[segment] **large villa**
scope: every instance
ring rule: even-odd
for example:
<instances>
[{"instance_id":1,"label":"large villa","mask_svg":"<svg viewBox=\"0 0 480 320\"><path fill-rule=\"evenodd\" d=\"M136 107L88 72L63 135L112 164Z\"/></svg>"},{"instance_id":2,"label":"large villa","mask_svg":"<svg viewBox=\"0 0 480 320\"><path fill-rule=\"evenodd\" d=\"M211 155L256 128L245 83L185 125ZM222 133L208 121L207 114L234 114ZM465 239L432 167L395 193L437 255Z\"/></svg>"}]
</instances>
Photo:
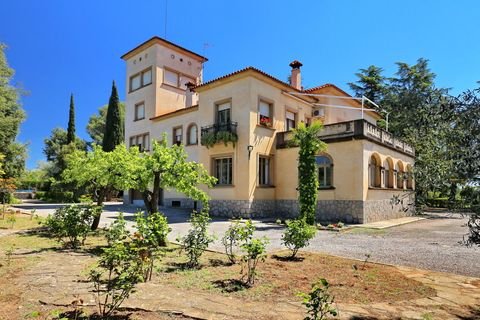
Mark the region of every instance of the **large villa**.
<instances>
[{"instance_id":1,"label":"large villa","mask_svg":"<svg viewBox=\"0 0 480 320\"><path fill-rule=\"evenodd\" d=\"M154 37L121 56L127 67L127 83L125 129L126 141L129 146L138 145L142 150L149 151L152 139L160 139L165 132L170 144L183 144L191 160L201 163L218 181L217 185L209 190L211 215L231 217L292 217L298 214L297 191L297 166L298 148L288 146L291 130L301 122L308 123L320 119L325 126L318 137L329 145L327 150L317 155L319 186L318 195L317 220L353 223L366 223L409 215L408 205L412 202L414 185L411 172L415 156L413 148L376 125L381 116L372 109L366 108L362 99L355 99L334 84L324 84L304 90L301 81L301 63L297 61L290 62L291 74L289 84L253 67L248 67L209 81L203 82L203 64L207 61L205 57L158 37ZM171 207L195 208L196 203L183 195L169 190L162 190L160 204ZM126 204L142 203L141 193L130 191L124 195Z\"/></svg>"}]
</instances>

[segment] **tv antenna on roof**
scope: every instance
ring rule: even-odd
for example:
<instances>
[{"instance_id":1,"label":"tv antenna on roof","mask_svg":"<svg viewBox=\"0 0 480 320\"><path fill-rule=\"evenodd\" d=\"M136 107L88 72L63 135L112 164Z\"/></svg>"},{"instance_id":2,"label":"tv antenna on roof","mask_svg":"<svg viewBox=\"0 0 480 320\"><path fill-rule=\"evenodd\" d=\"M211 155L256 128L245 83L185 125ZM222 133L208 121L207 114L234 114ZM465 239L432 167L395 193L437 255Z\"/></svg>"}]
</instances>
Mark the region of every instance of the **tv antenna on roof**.
<instances>
[{"instance_id":1,"label":"tv antenna on roof","mask_svg":"<svg viewBox=\"0 0 480 320\"><path fill-rule=\"evenodd\" d=\"M168 0L165 0L165 10L164 27L164 37L166 40L167 36L167 25L168 9Z\"/></svg>"}]
</instances>

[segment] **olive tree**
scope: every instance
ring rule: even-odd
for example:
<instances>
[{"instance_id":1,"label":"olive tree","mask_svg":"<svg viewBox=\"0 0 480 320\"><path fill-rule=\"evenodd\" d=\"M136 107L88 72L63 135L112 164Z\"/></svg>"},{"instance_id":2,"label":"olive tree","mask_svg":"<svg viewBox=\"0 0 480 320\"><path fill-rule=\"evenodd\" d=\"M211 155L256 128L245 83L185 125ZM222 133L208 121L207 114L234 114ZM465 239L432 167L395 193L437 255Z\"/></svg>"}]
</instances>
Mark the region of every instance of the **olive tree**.
<instances>
[{"instance_id":1,"label":"olive tree","mask_svg":"<svg viewBox=\"0 0 480 320\"><path fill-rule=\"evenodd\" d=\"M158 206L160 191L162 189L172 189L183 194L192 199L200 201L202 203L204 210L208 208L209 197L205 191L200 188L202 184L212 188L216 181L214 177L210 176L202 164L192 161L187 161L187 154L182 145L176 145L168 146L166 136L164 134L161 142L153 141L153 148L151 153L139 154L137 161L140 165L141 170L136 171L136 179L133 187L142 193L146 209L149 214L158 212Z\"/></svg>"},{"instance_id":2,"label":"olive tree","mask_svg":"<svg viewBox=\"0 0 480 320\"><path fill-rule=\"evenodd\" d=\"M67 166L62 175L63 179L67 182L71 182L75 184L79 187L86 187L91 190L98 206L102 206L106 195L111 191L116 190L124 190L130 188L135 182L135 172L142 169L142 161L137 161L141 155L137 148L127 149L123 144L116 147L113 151L109 152L103 151L102 147L94 145L92 152L84 152L76 150L67 156ZM91 225L94 231L98 226L101 216L97 216Z\"/></svg>"}]
</instances>

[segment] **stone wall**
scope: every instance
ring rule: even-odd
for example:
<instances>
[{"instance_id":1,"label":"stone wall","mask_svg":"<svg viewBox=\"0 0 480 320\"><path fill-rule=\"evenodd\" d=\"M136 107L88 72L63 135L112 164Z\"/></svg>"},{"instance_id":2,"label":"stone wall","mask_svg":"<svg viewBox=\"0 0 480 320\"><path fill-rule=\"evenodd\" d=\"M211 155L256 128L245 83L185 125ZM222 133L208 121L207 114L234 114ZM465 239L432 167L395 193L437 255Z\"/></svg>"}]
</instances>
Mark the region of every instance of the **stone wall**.
<instances>
[{"instance_id":1,"label":"stone wall","mask_svg":"<svg viewBox=\"0 0 480 320\"><path fill-rule=\"evenodd\" d=\"M231 218L233 217L238 218L238 217L245 218L259 218L274 217L275 213L275 200L255 200L251 201L247 200L211 200L209 204L210 204L210 213L214 216L224 217Z\"/></svg>"},{"instance_id":2,"label":"stone wall","mask_svg":"<svg viewBox=\"0 0 480 320\"><path fill-rule=\"evenodd\" d=\"M365 201L363 205L364 217L364 223L368 223L373 222L398 218L409 216L413 215L414 213L412 204L414 203L414 196L415 195L411 194L402 199L397 199L369 200Z\"/></svg>"},{"instance_id":3,"label":"stone wall","mask_svg":"<svg viewBox=\"0 0 480 320\"><path fill-rule=\"evenodd\" d=\"M403 217L413 215L408 205L413 202L413 195L400 200L391 199L363 201L359 200L320 200L317 202L316 215L316 220L321 223L342 221L350 224L367 223ZM299 211L298 200L210 200L210 212L212 216L231 218L260 218L283 219L290 219L298 217ZM165 207L172 207L172 201L179 201L181 208L194 209L194 200L183 198L164 198ZM201 209L199 203L197 209Z\"/></svg>"}]
</instances>

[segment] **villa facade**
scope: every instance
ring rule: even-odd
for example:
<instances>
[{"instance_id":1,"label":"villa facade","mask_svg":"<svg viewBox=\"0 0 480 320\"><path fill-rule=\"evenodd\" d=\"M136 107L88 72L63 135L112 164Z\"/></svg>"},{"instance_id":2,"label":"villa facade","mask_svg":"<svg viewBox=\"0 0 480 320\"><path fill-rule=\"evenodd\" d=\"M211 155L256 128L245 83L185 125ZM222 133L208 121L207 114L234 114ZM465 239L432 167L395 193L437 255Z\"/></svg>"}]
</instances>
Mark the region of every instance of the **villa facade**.
<instances>
[{"instance_id":1,"label":"villa facade","mask_svg":"<svg viewBox=\"0 0 480 320\"><path fill-rule=\"evenodd\" d=\"M292 129L302 122L321 120L325 126L318 138L327 143L328 149L317 156L319 182L317 216L318 221L343 221L349 223L365 223L410 215L408 204L412 202L414 184L411 174L415 154L412 148L375 125L381 116L370 109L364 109L361 103L333 84L326 84L305 90L301 86L301 62L291 62L291 79L289 84L253 67L249 67L203 83L203 64L207 61L205 57L158 37L154 37L123 55L127 68L126 78L127 82L125 127L126 141L129 146L137 145L148 152L152 140L161 138L165 132L170 144L184 144L190 160L201 163L219 181L215 187L207 190L211 198L210 206L212 215L234 217L293 217L298 215L297 168L298 148L287 145ZM167 190L162 190L160 205L193 208L196 204L181 194ZM125 192L125 203L141 203L142 196L135 191Z\"/></svg>"}]
</instances>

